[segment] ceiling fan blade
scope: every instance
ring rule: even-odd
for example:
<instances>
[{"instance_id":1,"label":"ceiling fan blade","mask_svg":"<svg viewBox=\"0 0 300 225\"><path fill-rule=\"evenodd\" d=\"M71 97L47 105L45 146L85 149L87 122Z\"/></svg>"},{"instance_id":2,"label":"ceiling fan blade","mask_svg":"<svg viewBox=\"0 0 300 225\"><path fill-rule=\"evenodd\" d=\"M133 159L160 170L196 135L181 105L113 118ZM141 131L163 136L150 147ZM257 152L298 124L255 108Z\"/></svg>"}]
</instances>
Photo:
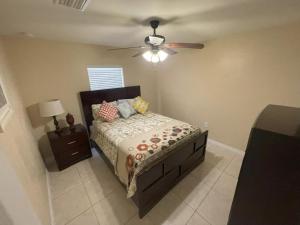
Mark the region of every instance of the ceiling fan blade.
<instances>
[{"instance_id":1,"label":"ceiling fan blade","mask_svg":"<svg viewBox=\"0 0 300 225\"><path fill-rule=\"evenodd\" d=\"M108 51L124 50L133 49L142 49L147 47L145 46L138 46L134 47L131 47L117 48L108 49Z\"/></svg>"},{"instance_id":2,"label":"ceiling fan blade","mask_svg":"<svg viewBox=\"0 0 300 225\"><path fill-rule=\"evenodd\" d=\"M144 51L140 52L139 52L133 55L132 57L137 57L143 55Z\"/></svg>"},{"instance_id":3,"label":"ceiling fan blade","mask_svg":"<svg viewBox=\"0 0 300 225\"><path fill-rule=\"evenodd\" d=\"M163 45L165 46L163 47L172 48L187 48L200 49L204 48L204 45L200 43L168 43Z\"/></svg>"},{"instance_id":4,"label":"ceiling fan blade","mask_svg":"<svg viewBox=\"0 0 300 225\"><path fill-rule=\"evenodd\" d=\"M168 48L163 48L161 49L170 55L174 55L178 53L178 52L175 51L175 50Z\"/></svg>"}]
</instances>

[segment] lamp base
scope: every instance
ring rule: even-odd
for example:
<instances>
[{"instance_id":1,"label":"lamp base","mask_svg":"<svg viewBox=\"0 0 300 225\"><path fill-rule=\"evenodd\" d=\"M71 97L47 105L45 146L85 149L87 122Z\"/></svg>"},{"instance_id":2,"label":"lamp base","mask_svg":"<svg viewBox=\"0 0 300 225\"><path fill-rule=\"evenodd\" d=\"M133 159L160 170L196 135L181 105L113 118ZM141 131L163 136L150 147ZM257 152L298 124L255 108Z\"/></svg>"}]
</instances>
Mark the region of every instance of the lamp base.
<instances>
[{"instance_id":1,"label":"lamp base","mask_svg":"<svg viewBox=\"0 0 300 225\"><path fill-rule=\"evenodd\" d=\"M54 123L55 127L55 131L56 133L60 133L61 131L60 126L59 128L59 124L56 118L56 116L53 116Z\"/></svg>"}]
</instances>

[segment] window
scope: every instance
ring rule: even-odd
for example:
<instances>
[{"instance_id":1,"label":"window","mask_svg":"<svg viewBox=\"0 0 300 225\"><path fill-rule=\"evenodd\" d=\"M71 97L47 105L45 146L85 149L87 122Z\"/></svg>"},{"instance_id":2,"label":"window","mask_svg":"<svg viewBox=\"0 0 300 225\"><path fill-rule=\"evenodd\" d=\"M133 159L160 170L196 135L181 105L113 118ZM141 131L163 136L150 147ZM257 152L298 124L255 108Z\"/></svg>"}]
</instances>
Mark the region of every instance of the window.
<instances>
[{"instance_id":1,"label":"window","mask_svg":"<svg viewBox=\"0 0 300 225\"><path fill-rule=\"evenodd\" d=\"M119 67L90 67L87 69L88 73L90 85L90 89L93 90L100 90L104 89L117 88L124 87L123 70L123 68Z\"/></svg>"}]
</instances>

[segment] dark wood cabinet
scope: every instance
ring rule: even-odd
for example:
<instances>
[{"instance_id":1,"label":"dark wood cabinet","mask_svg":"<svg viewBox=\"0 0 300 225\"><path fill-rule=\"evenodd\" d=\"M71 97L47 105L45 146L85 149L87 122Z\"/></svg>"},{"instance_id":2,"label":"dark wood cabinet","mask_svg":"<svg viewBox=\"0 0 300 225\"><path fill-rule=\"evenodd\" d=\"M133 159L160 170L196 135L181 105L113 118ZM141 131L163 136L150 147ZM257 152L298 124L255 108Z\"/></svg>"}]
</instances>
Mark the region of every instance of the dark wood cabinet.
<instances>
[{"instance_id":1,"label":"dark wood cabinet","mask_svg":"<svg viewBox=\"0 0 300 225\"><path fill-rule=\"evenodd\" d=\"M296 108L281 106L269 105L265 109L258 117L251 131L237 186L229 218L228 225L300 225L300 109Z\"/></svg>"},{"instance_id":2,"label":"dark wood cabinet","mask_svg":"<svg viewBox=\"0 0 300 225\"><path fill-rule=\"evenodd\" d=\"M63 128L61 132L57 133L54 131L47 133L54 156L56 160L57 165L60 170L64 169L69 166L77 162L92 156L89 139L87 131L85 127L81 124L77 124L72 131L68 128Z\"/></svg>"}]
</instances>

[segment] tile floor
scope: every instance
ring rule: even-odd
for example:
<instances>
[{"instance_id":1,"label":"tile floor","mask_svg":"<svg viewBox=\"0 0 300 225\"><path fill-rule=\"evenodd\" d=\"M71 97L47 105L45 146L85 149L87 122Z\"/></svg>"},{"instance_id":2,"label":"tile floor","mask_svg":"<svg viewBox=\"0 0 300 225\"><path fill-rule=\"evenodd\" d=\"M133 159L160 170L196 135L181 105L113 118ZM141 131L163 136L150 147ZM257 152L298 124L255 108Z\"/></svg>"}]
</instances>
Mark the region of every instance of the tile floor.
<instances>
[{"instance_id":1,"label":"tile floor","mask_svg":"<svg viewBox=\"0 0 300 225\"><path fill-rule=\"evenodd\" d=\"M81 162L60 172L54 171L49 173L55 225L156 225L222 225L226 225L235 189L243 155L214 145L209 145L207 149L207 153L205 161L170 191L143 219L139 219L137 213L137 209L132 200L126 198L126 193L124 189L97 153L90 159Z\"/></svg>"}]
</instances>

